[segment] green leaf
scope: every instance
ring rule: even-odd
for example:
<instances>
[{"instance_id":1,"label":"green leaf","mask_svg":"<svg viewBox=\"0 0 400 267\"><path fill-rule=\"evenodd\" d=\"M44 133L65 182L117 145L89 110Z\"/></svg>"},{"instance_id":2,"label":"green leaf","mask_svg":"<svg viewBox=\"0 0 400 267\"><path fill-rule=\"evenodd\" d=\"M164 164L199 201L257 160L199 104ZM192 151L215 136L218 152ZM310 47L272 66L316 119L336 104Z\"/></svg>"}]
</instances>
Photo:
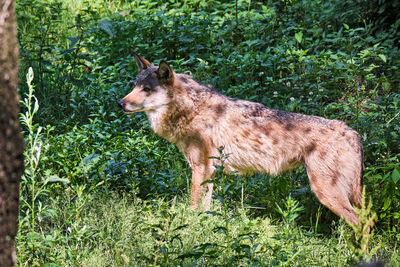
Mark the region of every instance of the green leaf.
<instances>
[{"instance_id":1,"label":"green leaf","mask_svg":"<svg viewBox=\"0 0 400 267\"><path fill-rule=\"evenodd\" d=\"M64 184L68 184L70 183L69 179L65 178L61 178L57 175L52 175L48 177L45 181L45 183L51 183L60 182Z\"/></svg>"},{"instance_id":2,"label":"green leaf","mask_svg":"<svg viewBox=\"0 0 400 267\"><path fill-rule=\"evenodd\" d=\"M79 41L79 37L67 37L67 40L68 38L71 42L69 49L73 49L71 48Z\"/></svg>"},{"instance_id":3,"label":"green leaf","mask_svg":"<svg viewBox=\"0 0 400 267\"><path fill-rule=\"evenodd\" d=\"M111 37L113 37L115 36L115 32L114 25L113 21L103 20L98 22L98 27Z\"/></svg>"},{"instance_id":4,"label":"green leaf","mask_svg":"<svg viewBox=\"0 0 400 267\"><path fill-rule=\"evenodd\" d=\"M382 58L382 62L383 60L386 64L387 61L386 56L382 54L380 54L378 55L381 60Z\"/></svg>"},{"instance_id":5,"label":"green leaf","mask_svg":"<svg viewBox=\"0 0 400 267\"><path fill-rule=\"evenodd\" d=\"M390 206L392 202L391 198L386 198L384 201L383 210L387 210Z\"/></svg>"},{"instance_id":6,"label":"green leaf","mask_svg":"<svg viewBox=\"0 0 400 267\"><path fill-rule=\"evenodd\" d=\"M228 232L226 227L222 226L218 226L212 229L212 230L214 233L221 232L225 234L226 236L227 232Z\"/></svg>"},{"instance_id":7,"label":"green leaf","mask_svg":"<svg viewBox=\"0 0 400 267\"><path fill-rule=\"evenodd\" d=\"M299 44L300 43L302 42L303 34L302 32L299 32L295 34L295 38Z\"/></svg>"},{"instance_id":8,"label":"green leaf","mask_svg":"<svg viewBox=\"0 0 400 267\"><path fill-rule=\"evenodd\" d=\"M90 154L81 160L81 164L84 165L94 164L98 162L100 159L100 155L96 153L91 153L93 154Z\"/></svg>"},{"instance_id":9,"label":"green leaf","mask_svg":"<svg viewBox=\"0 0 400 267\"><path fill-rule=\"evenodd\" d=\"M397 183L400 179L400 173L396 167L393 171L391 177L392 175L392 180L396 185Z\"/></svg>"}]
</instances>

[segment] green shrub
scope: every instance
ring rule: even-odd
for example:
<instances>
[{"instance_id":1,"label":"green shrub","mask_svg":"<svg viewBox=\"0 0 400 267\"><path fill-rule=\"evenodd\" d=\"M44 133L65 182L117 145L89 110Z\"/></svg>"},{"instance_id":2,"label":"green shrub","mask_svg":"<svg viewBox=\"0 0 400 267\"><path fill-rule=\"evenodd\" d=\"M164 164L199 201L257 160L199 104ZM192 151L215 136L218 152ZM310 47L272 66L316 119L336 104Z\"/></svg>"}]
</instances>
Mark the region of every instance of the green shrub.
<instances>
[{"instance_id":1,"label":"green shrub","mask_svg":"<svg viewBox=\"0 0 400 267\"><path fill-rule=\"evenodd\" d=\"M116 101L131 91L137 71L132 52L136 51L155 64L162 60L168 60L176 71L190 74L200 81L212 85L224 94L263 103L269 107L342 120L360 133L364 146L364 184L378 216L375 233L376 245L384 239L384 244L376 255L396 265L399 261L396 244L399 240L400 170L400 90L399 16L393 13L397 5L392 1L207 1L203 0L167 1L68 1L60 0L44 1L22 0L17 2L18 26L21 58L20 77L22 82L29 67L33 68L35 91L28 84L20 83L20 94L30 100L22 105L22 114L31 114L24 118L27 149L27 170L22 181L18 249L19 265L42 265L46 264L103 266L156 265L219 265L229 263L233 265L336 265L351 264L356 255L340 240L351 230L338 223L338 218L320 205L310 190L304 167L275 178L259 174L249 177L225 176L224 199L210 214L198 214L185 208L190 190L190 168L176 148L153 134L143 113L128 117L117 109ZM142 234L148 239L142 244L136 235ZM41 107L35 108L34 95ZM103 230L97 220L106 222ZM38 158L38 143L43 144ZM120 208L125 216L118 214ZM273 226L265 216L272 219Z\"/></svg>"}]
</instances>

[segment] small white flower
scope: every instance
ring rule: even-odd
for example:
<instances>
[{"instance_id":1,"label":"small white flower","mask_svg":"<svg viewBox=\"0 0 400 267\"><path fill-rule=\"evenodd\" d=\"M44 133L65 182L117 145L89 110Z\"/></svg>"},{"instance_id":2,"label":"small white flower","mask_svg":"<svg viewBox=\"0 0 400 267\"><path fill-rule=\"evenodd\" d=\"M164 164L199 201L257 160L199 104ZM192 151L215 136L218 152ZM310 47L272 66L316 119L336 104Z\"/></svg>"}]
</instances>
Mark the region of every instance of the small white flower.
<instances>
[{"instance_id":1,"label":"small white flower","mask_svg":"<svg viewBox=\"0 0 400 267\"><path fill-rule=\"evenodd\" d=\"M296 100L295 99L294 97L290 97L290 101L292 102Z\"/></svg>"},{"instance_id":2,"label":"small white flower","mask_svg":"<svg viewBox=\"0 0 400 267\"><path fill-rule=\"evenodd\" d=\"M310 98L308 98L308 102L311 102L313 100Z\"/></svg>"},{"instance_id":3,"label":"small white flower","mask_svg":"<svg viewBox=\"0 0 400 267\"><path fill-rule=\"evenodd\" d=\"M313 92L309 92L309 95L313 95Z\"/></svg>"},{"instance_id":4,"label":"small white flower","mask_svg":"<svg viewBox=\"0 0 400 267\"><path fill-rule=\"evenodd\" d=\"M277 97L278 96L278 92L276 91L274 91L273 94L274 97Z\"/></svg>"},{"instance_id":5,"label":"small white flower","mask_svg":"<svg viewBox=\"0 0 400 267\"><path fill-rule=\"evenodd\" d=\"M319 92L323 92L323 88L321 88L320 87Z\"/></svg>"}]
</instances>

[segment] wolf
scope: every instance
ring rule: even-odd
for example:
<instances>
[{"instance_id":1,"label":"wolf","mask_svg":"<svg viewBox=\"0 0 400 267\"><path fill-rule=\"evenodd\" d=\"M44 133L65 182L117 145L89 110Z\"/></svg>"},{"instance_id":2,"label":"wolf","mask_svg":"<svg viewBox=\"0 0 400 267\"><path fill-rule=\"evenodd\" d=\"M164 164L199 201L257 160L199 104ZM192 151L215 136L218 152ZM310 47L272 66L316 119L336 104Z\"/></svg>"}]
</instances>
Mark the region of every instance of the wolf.
<instances>
[{"instance_id":1,"label":"wolf","mask_svg":"<svg viewBox=\"0 0 400 267\"><path fill-rule=\"evenodd\" d=\"M199 83L189 75L176 73L167 62L161 61L157 67L134 52L134 56L138 69L138 74L133 90L117 103L125 113L145 112L149 120L152 130L158 135L176 145L183 154L191 167L192 175L191 206L209 210L211 204L213 184L205 182L212 178L215 172L216 158L219 154L218 148L224 147L224 153L230 155L224 164L226 172L236 171L241 174L260 172L275 175L304 164L313 191L321 203L349 223L355 225L359 224L359 219L353 206L361 207L363 155L363 148L358 133L341 121L271 109L259 103L228 97L218 92L210 86Z\"/></svg>"}]
</instances>

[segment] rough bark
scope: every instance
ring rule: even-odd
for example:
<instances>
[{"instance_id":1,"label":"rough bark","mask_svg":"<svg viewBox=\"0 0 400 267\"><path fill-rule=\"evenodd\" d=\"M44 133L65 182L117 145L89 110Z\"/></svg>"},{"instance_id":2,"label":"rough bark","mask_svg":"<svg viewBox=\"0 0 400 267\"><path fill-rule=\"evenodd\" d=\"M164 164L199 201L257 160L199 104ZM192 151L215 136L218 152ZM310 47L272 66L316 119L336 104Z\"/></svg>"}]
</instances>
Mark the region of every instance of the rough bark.
<instances>
[{"instance_id":1,"label":"rough bark","mask_svg":"<svg viewBox=\"0 0 400 267\"><path fill-rule=\"evenodd\" d=\"M14 239L17 232L17 227L19 196L19 188L20 178L23 172L24 167L23 158L23 139L21 135L19 120L19 100L17 91L18 79L18 47L16 29L16 17L14 7L14 0L0 0L0 266L13 266L16 260L16 256Z\"/></svg>"}]
</instances>

